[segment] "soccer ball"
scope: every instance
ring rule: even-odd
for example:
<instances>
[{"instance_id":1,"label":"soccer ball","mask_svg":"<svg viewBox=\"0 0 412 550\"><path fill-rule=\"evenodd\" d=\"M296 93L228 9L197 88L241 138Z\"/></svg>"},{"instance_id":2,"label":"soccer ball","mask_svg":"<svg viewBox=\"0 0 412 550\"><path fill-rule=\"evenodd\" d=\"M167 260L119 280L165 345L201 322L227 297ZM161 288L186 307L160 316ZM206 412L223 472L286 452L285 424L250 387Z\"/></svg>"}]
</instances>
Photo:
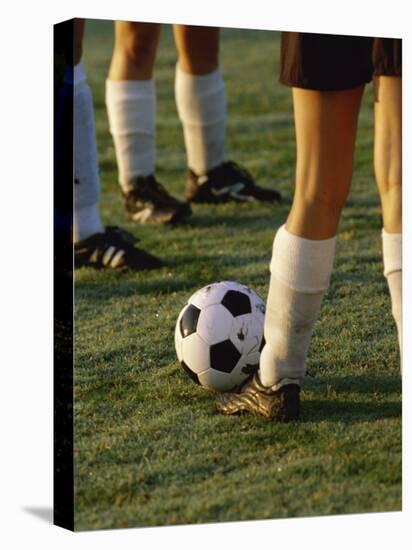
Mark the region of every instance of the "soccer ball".
<instances>
[{"instance_id":1,"label":"soccer ball","mask_svg":"<svg viewBox=\"0 0 412 550\"><path fill-rule=\"evenodd\" d=\"M175 332L175 348L179 362L188 375L199 385L218 391L229 391L241 383L258 368L260 353L264 343L263 334L265 307L263 300L253 291L247 287L236 282L224 281L205 286L192 295L178 316Z\"/></svg>"}]
</instances>

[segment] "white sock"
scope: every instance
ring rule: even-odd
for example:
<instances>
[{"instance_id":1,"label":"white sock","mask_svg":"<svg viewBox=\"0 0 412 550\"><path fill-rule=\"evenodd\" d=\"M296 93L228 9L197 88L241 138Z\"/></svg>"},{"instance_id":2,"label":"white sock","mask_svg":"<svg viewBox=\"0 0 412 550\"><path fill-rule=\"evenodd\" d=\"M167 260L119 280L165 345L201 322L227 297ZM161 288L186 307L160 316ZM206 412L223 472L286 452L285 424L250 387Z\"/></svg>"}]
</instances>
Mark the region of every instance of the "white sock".
<instances>
[{"instance_id":1,"label":"white sock","mask_svg":"<svg viewBox=\"0 0 412 550\"><path fill-rule=\"evenodd\" d=\"M271 274L264 329L266 342L260 357L260 378L263 385L277 389L283 385L292 381L298 383L306 375L306 360L313 328L319 314L324 292L328 287L334 261L336 237L325 240L309 240L290 234L283 225L278 231L274 240L272 258L270 268Z\"/></svg>"},{"instance_id":2,"label":"white sock","mask_svg":"<svg viewBox=\"0 0 412 550\"><path fill-rule=\"evenodd\" d=\"M100 218L99 209L97 203L83 208L76 208L74 214L73 237L75 243L81 241L94 234L105 231L101 223Z\"/></svg>"},{"instance_id":3,"label":"white sock","mask_svg":"<svg viewBox=\"0 0 412 550\"><path fill-rule=\"evenodd\" d=\"M104 230L100 220L98 204L100 189L94 118L93 102L90 89L86 82L86 76L82 60L74 68L73 74L74 96L74 176L75 180L74 187L74 222L73 226L74 242L77 242Z\"/></svg>"},{"instance_id":4,"label":"white sock","mask_svg":"<svg viewBox=\"0 0 412 550\"><path fill-rule=\"evenodd\" d=\"M155 84L153 80L128 80L120 81L107 79L106 84L106 104L110 128L114 143L119 175L119 182L124 192L132 188L131 180L137 176L146 176L154 174L155 168L155 127L156 103Z\"/></svg>"},{"instance_id":5,"label":"white sock","mask_svg":"<svg viewBox=\"0 0 412 550\"><path fill-rule=\"evenodd\" d=\"M183 72L177 63L175 77L175 98L179 117L182 121L188 166L198 175L203 175L208 171L222 163L224 159L224 149L226 133L226 97L223 79L219 68L206 75L196 76Z\"/></svg>"},{"instance_id":6,"label":"white sock","mask_svg":"<svg viewBox=\"0 0 412 550\"><path fill-rule=\"evenodd\" d=\"M384 274L387 280L390 292L392 308L392 314L396 323L400 352L401 364L402 366L402 233L388 233L383 228L382 233L383 259L384 267Z\"/></svg>"}]
</instances>

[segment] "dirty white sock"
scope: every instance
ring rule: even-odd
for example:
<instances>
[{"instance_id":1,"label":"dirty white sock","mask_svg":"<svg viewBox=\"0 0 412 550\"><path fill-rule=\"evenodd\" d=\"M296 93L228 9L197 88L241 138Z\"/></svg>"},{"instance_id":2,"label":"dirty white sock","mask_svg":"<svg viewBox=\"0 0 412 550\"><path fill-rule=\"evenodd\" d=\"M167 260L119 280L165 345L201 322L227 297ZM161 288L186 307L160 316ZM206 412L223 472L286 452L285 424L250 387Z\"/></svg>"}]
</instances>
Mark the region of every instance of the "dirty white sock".
<instances>
[{"instance_id":1,"label":"dirty white sock","mask_svg":"<svg viewBox=\"0 0 412 550\"><path fill-rule=\"evenodd\" d=\"M264 333L266 342L260 357L260 378L263 385L277 389L283 385L292 382L298 383L306 375L306 361L313 328L319 314L324 293L328 287L334 261L336 237L325 240L310 240L290 234L283 225L278 231L274 240L272 258L270 268L271 274L265 321Z\"/></svg>"},{"instance_id":2,"label":"dirty white sock","mask_svg":"<svg viewBox=\"0 0 412 550\"><path fill-rule=\"evenodd\" d=\"M93 104L91 92L86 80L86 75L82 60L74 67L73 74L74 96L74 211L73 236L75 242L83 240L95 233L104 231L100 218L98 205L100 189Z\"/></svg>"},{"instance_id":3,"label":"dirty white sock","mask_svg":"<svg viewBox=\"0 0 412 550\"><path fill-rule=\"evenodd\" d=\"M113 138L119 175L119 182L124 192L128 192L132 187L132 180L137 176L146 176L154 174L155 168L155 133L156 97L154 80L127 80L121 81L106 79L106 104L109 121L110 131Z\"/></svg>"},{"instance_id":4,"label":"dirty white sock","mask_svg":"<svg viewBox=\"0 0 412 550\"><path fill-rule=\"evenodd\" d=\"M188 167L198 175L203 175L208 171L222 163L224 159L224 149L226 133L226 97L223 79L219 68L209 74L197 76L186 73L180 69L177 63L175 77L175 98L179 117L182 123L187 157Z\"/></svg>"}]
</instances>

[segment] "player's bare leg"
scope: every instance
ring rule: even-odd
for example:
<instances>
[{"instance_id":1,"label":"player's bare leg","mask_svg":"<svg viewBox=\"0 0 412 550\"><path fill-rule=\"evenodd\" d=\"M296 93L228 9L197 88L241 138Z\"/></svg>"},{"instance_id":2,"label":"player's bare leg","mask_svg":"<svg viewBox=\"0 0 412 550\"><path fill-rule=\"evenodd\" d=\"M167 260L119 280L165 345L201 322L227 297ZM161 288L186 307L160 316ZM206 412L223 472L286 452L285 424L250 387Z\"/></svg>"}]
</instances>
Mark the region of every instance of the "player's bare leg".
<instances>
[{"instance_id":1,"label":"player's bare leg","mask_svg":"<svg viewBox=\"0 0 412 550\"><path fill-rule=\"evenodd\" d=\"M285 226L280 227L275 238L271 263L271 275L265 322L265 345L261 354L259 372L237 393L222 394L217 401L218 410L226 414L233 414L243 410L280 420L295 420L299 414L299 385L306 372L306 360L313 327L319 315L323 295L329 284L335 250L336 232L343 206L351 184L357 122L363 87L337 92L323 92L293 88L297 149L296 186L292 207Z\"/></svg>"},{"instance_id":2,"label":"player's bare leg","mask_svg":"<svg viewBox=\"0 0 412 550\"><path fill-rule=\"evenodd\" d=\"M156 55L160 37L161 25L157 23L145 23L122 21L115 21L115 41L113 53L109 70L109 79L117 81L134 80L144 81L153 79L153 72Z\"/></svg>"},{"instance_id":3,"label":"player's bare leg","mask_svg":"<svg viewBox=\"0 0 412 550\"><path fill-rule=\"evenodd\" d=\"M179 68L186 73L195 76L204 76L209 74L218 69L219 61L219 41L220 29L215 27L209 27L186 25L174 25L174 35L178 56Z\"/></svg>"},{"instance_id":4,"label":"player's bare leg","mask_svg":"<svg viewBox=\"0 0 412 550\"><path fill-rule=\"evenodd\" d=\"M163 187L155 178L155 134L156 100L155 82L153 78L154 65L161 31L161 24L115 21L115 44L106 87L106 102L111 132L113 137L119 174L119 181L122 191L128 216L139 223L173 223L190 215L190 207L169 195Z\"/></svg>"},{"instance_id":5,"label":"player's bare leg","mask_svg":"<svg viewBox=\"0 0 412 550\"><path fill-rule=\"evenodd\" d=\"M383 226L382 236L383 248L384 274L387 279L391 297L392 311L397 328L402 363L402 81L400 77L390 76L377 76L375 82L375 124L374 163L376 180L380 196L382 208Z\"/></svg>"},{"instance_id":6,"label":"player's bare leg","mask_svg":"<svg viewBox=\"0 0 412 550\"><path fill-rule=\"evenodd\" d=\"M384 229L389 233L402 233L402 122L402 81L401 77L379 76L375 81L376 100L374 105L375 113L374 160L375 176L381 200Z\"/></svg>"},{"instance_id":7,"label":"player's bare leg","mask_svg":"<svg viewBox=\"0 0 412 550\"><path fill-rule=\"evenodd\" d=\"M308 239L319 240L328 239L335 236L341 212L351 184L358 114L363 90L362 87L346 91L330 92L321 92L293 88L297 152L296 179L294 198L286 226L287 230L294 235Z\"/></svg>"},{"instance_id":8,"label":"player's bare leg","mask_svg":"<svg viewBox=\"0 0 412 550\"><path fill-rule=\"evenodd\" d=\"M225 87L219 64L219 29L214 27L206 27L186 25L174 25L174 34L178 57L178 62L176 67L175 94L177 109L183 127L189 172L186 193L187 200L194 202L218 202L237 201L241 202L254 200L279 201L281 196L277 191L261 188L255 185L253 178L246 170L231 162L225 162L225 149L227 109Z\"/></svg>"}]
</instances>

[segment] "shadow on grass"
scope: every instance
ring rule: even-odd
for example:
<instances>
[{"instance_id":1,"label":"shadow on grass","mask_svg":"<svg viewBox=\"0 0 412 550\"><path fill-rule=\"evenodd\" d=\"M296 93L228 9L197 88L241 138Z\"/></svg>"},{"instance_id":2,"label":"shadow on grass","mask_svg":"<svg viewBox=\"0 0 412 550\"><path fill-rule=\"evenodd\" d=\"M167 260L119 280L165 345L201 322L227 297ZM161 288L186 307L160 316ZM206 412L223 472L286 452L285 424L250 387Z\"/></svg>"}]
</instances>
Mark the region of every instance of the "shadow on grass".
<instances>
[{"instance_id":1,"label":"shadow on grass","mask_svg":"<svg viewBox=\"0 0 412 550\"><path fill-rule=\"evenodd\" d=\"M361 374L342 377L330 376L321 377L323 384L330 386L336 393L347 393L380 394L401 393L402 389L402 381L400 375L381 375Z\"/></svg>"},{"instance_id":2,"label":"shadow on grass","mask_svg":"<svg viewBox=\"0 0 412 550\"><path fill-rule=\"evenodd\" d=\"M163 295L183 291L193 291L213 282L230 278L229 273L234 269L260 262L269 263L269 257L263 257L259 254L240 255L236 254L208 255L196 255L196 261L192 265L190 274L179 268L186 268L189 263L193 261L193 256L189 254L181 254L172 260L167 267L157 272L155 276L144 273L135 274L109 273L100 274L90 270L90 279L86 270L82 270L81 279L76 281L75 290L76 298L85 297L99 301L104 301L114 297L126 297L134 295ZM252 278L259 280L262 276L267 277L267 269L262 269L255 273ZM179 273L185 274L184 278L179 278ZM248 273L248 282L251 283L251 276ZM177 270L172 274L170 270Z\"/></svg>"},{"instance_id":3,"label":"shadow on grass","mask_svg":"<svg viewBox=\"0 0 412 550\"><path fill-rule=\"evenodd\" d=\"M222 271L227 268L246 266L256 262L265 262L265 264L269 264L270 256L270 250L263 255L254 253L256 254L249 253L246 255L224 253L217 255L196 255L195 259L196 263L191 266L194 271L200 271L205 267L215 267L221 269ZM187 253L189 254L180 254L174 258L170 264L170 268L182 266L186 266L194 260L193 254ZM206 284L211 283L208 280Z\"/></svg>"},{"instance_id":4,"label":"shadow on grass","mask_svg":"<svg viewBox=\"0 0 412 550\"><path fill-rule=\"evenodd\" d=\"M317 422L321 421L338 422L348 424L360 423L392 418L401 418L402 414L402 404L398 401L373 402L369 401L368 402L350 401L352 400L342 401L338 397L335 399L307 400L303 400L301 422Z\"/></svg>"},{"instance_id":5,"label":"shadow on grass","mask_svg":"<svg viewBox=\"0 0 412 550\"><path fill-rule=\"evenodd\" d=\"M380 201L378 197L361 197L357 196L355 197L349 197L346 202L345 206L350 208L353 207L373 207L380 208ZM363 211L359 214L355 214L351 213L351 216L360 217L364 218L369 216L370 217L376 217L375 213L371 215L369 215Z\"/></svg>"},{"instance_id":6,"label":"shadow on grass","mask_svg":"<svg viewBox=\"0 0 412 550\"><path fill-rule=\"evenodd\" d=\"M251 206L240 205L234 210L230 212L224 212L220 211L218 206L214 207L212 212L209 205L207 211L198 206L191 219L187 221L188 227L214 227L217 225L225 225L229 228L240 228L245 231L260 230L264 230L271 226L274 230L284 223L287 214L290 206L290 199L284 199L282 203L273 205L273 207L264 211L258 211L251 213ZM231 204L230 209L235 208Z\"/></svg>"},{"instance_id":7,"label":"shadow on grass","mask_svg":"<svg viewBox=\"0 0 412 550\"><path fill-rule=\"evenodd\" d=\"M347 264L354 264L357 272L365 278L365 275L362 271L362 265L369 264L375 264L382 265L382 255L377 254L365 253L361 253L357 252L356 256L352 255L340 255L337 260L335 269L336 273L333 275L339 277L346 275L336 270ZM369 274L367 276L369 279Z\"/></svg>"},{"instance_id":8,"label":"shadow on grass","mask_svg":"<svg viewBox=\"0 0 412 550\"><path fill-rule=\"evenodd\" d=\"M199 283L199 279L195 276L182 279L175 279L166 273L157 276L153 278L140 280L131 280L137 276L133 274L112 273L106 274L100 279L98 275L91 271L91 277L77 282L75 288L76 298L81 298L85 297L99 301L106 301L111 298L116 297L127 297L135 295L150 295L167 294L187 290Z\"/></svg>"},{"instance_id":9,"label":"shadow on grass","mask_svg":"<svg viewBox=\"0 0 412 550\"><path fill-rule=\"evenodd\" d=\"M183 280L177 280L167 276L154 278L149 280L136 281L126 280L119 273L119 278L108 281L105 279L101 281L95 279L88 281L84 280L76 284L76 294L75 298L83 298L92 299L98 302L103 302L113 298L123 298L138 295L159 295L170 294L174 292L187 291L207 284L211 281L207 279L203 280L195 276L187 277Z\"/></svg>"},{"instance_id":10,"label":"shadow on grass","mask_svg":"<svg viewBox=\"0 0 412 550\"><path fill-rule=\"evenodd\" d=\"M375 206L374 202L367 199L363 201L360 199L348 204L347 205L349 212L345 212L343 220L345 226L358 232L363 231L366 235L372 233L381 231L382 226L382 219L379 212L369 212L368 209L373 209ZM359 206L359 211L354 209Z\"/></svg>"},{"instance_id":11,"label":"shadow on grass","mask_svg":"<svg viewBox=\"0 0 412 550\"><path fill-rule=\"evenodd\" d=\"M401 418L402 412L401 399L387 401L386 396L396 394L401 396L402 384L400 376L396 375L378 375L363 374L342 377L332 376L325 376L309 379L302 392L303 410L303 421L310 421L329 420L350 423L389 418ZM354 394L363 394L363 400L353 401L350 397ZM313 393L313 398L305 399L305 390L308 397ZM346 394L349 399L344 399Z\"/></svg>"}]
</instances>

